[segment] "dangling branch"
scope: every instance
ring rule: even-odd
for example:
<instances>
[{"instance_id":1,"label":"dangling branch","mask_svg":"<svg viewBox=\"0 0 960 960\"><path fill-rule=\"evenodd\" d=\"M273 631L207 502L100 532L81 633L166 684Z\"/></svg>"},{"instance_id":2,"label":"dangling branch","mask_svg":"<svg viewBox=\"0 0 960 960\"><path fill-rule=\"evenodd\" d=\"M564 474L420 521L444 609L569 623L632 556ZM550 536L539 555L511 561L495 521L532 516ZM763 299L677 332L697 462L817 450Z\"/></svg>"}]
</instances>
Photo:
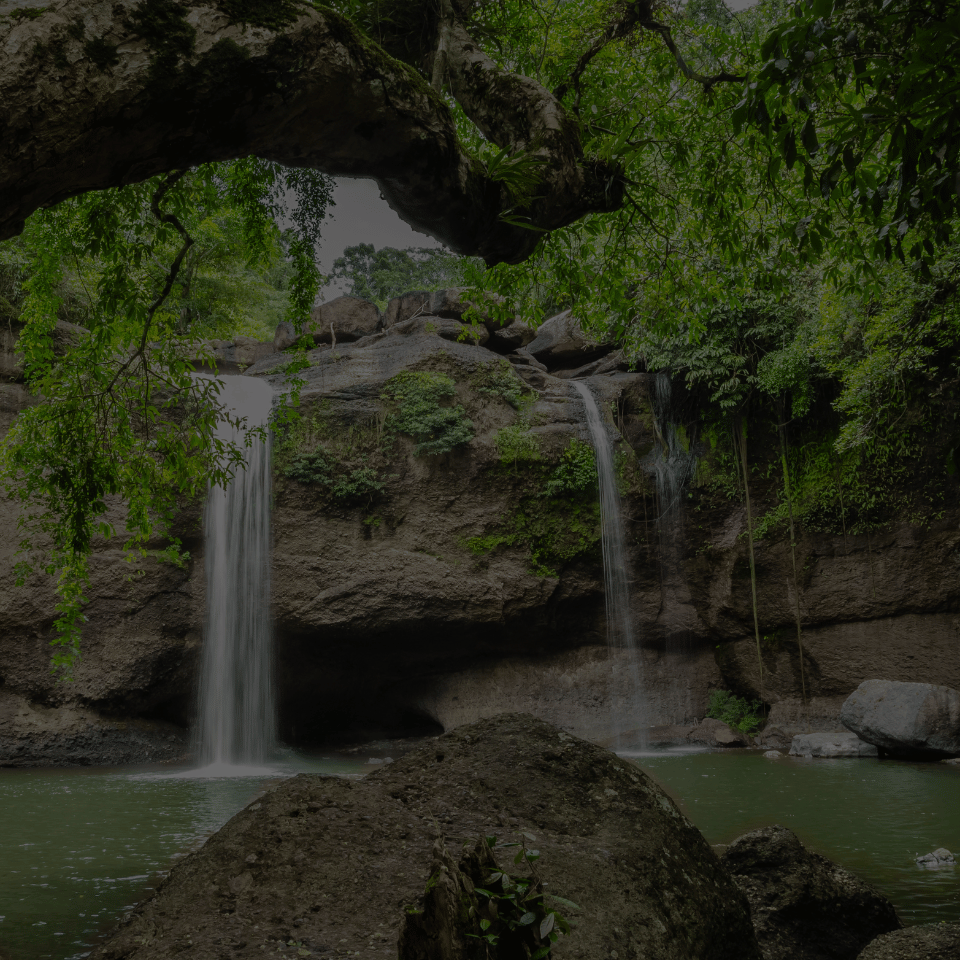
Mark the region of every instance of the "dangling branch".
<instances>
[{"instance_id":1,"label":"dangling branch","mask_svg":"<svg viewBox=\"0 0 960 960\"><path fill-rule=\"evenodd\" d=\"M800 662L802 701L806 705L807 697L805 685L805 674L799 594L799 583L797 571L795 530L787 452L787 446L785 430L785 425L782 421L778 426L780 436L782 467L788 508L794 595L795 616ZM783 417L781 412L781 422Z\"/></svg>"}]
</instances>

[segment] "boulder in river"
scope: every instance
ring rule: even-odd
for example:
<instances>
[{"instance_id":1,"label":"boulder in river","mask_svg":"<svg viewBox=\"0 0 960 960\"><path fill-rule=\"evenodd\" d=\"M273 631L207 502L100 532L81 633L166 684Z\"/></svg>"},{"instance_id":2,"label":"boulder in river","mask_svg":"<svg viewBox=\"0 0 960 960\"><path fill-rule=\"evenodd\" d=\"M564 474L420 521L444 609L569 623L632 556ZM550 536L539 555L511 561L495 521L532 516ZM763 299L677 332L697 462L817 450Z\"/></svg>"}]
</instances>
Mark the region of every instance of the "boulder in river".
<instances>
[{"instance_id":1,"label":"boulder in river","mask_svg":"<svg viewBox=\"0 0 960 960\"><path fill-rule=\"evenodd\" d=\"M858 960L958 960L960 956L960 923L937 923L914 926L882 935L871 942L859 956Z\"/></svg>"},{"instance_id":2,"label":"boulder in river","mask_svg":"<svg viewBox=\"0 0 960 960\"><path fill-rule=\"evenodd\" d=\"M927 868L938 868L942 866L953 866L956 862L956 860L951 852L945 848L941 847L928 854L916 858L916 863Z\"/></svg>"},{"instance_id":3,"label":"boulder in river","mask_svg":"<svg viewBox=\"0 0 960 960\"><path fill-rule=\"evenodd\" d=\"M823 758L835 758L878 757L877 747L860 739L855 733L845 731L843 732L823 732L797 735L793 738L789 752L791 756Z\"/></svg>"},{"instance_id":4,"label":"boulder in river","mask_svg":"<svg viewBox=\"0 0 960 960\"><path fill-rule=\"evenodd\" d=\"M840 717L843 724L862 739L877 746L881 754L905 759L931 760L960 755L960 692L945 686L921 683L872 679L864 681L844 702Z\"/></svg>"},{"instance_id":5,"label":"boulder in river","mask_svg":"<svg viewBox=\"0 0 960 960\"><path fill-rule=\"evenodd\" d=\"M721 854L721 861L749 899L754 927L765 960L854 960L865 946L880 934L899 929L901 924L891 903L870 886L822 856L809 852L789 829L776 825L747 833L736 840Z\"/></svg>"},{"instance_id":6,"label":"boulder in river","mask_svg":"<svg viewBox=\"0 0 960 960\"><path fill-rule=\"evenodd\" d=\"M307 774L282 782L242 811L195 852L180 861L159 887L92 956L93 960L149 959L179 955L194 958L261 958L282 948L286 956L397 958L401 921L408 910L423 910L438 855L445 848L450 860L485 837L497 836L496 861L515 876L527 868L513 865L518 843L539 852L537 867L548 904L572 922L572 931L558 943L557 956L586 959L643 957L647 960L761 960L746 900L700 833L651 779L632 762L526 715L511 714L460 727L356 781Z\"/></svg>"}]
</instances>

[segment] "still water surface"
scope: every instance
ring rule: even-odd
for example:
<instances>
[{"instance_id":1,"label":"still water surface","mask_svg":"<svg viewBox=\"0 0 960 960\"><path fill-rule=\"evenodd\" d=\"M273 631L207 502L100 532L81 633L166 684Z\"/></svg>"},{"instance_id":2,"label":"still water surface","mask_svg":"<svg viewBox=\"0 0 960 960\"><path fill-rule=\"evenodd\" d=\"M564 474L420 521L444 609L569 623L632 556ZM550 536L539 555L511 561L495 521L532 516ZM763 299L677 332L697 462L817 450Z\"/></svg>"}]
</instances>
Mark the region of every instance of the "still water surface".
<instances>
[{"instance_id":1,"label":"still water surface","mask_svg":"<svg viewBox=\"0 0 960 960\"><path fill-rule=\"evenodd\" d=\"M0 960L34 960L79 957L159 880L177 858L194 848L264 790L293 771L360 776L374 768L363 760L296 760L293 769L283 768L281 774L264 772L257 776L204 778L172 776L169 768L1 770L0 775Z\"/></svg>"},{"instance_id":2,"label":"still water surface","mask_svg":"<svg viewBox=\"0 0 960 960\"><path fill-rule=\"evenodd\" d=\"M149 890L177 857L192 849L279 778L269 774L238 778L184 778L151 769L0 770L0 959L8 954L15 960L61 960L83 956L103 933ZM892 900L905 924L960 919L960 869L923 870L912 858L942 846L960 853L960 770L940 764L919 765L868 760L770 760L756 753L643 756L637 761L670 792L711 843L726 843L749 829L778 822L792 829L809 848L831 858L880 889ZM294 770L357 776L373 769L365 756L359 759L296 760Z\"/></svg>"},{"instance_id":3,"label":"still water surface","mask_svg":"<svg viewBox=\"0 0 960 960\"><path fill-rule=\"evenodd\" d=\"M831 859L876 887L893 902L905 925L942 921L960 922L960 867L920 868L913 858L944 846L960 858L960 768L940 763L920 764L864 759L769 759L754 751L737 755L705 753L682 756L640 757L637 762L670 793L711 844L728 843L746 831L777 823L791 829L809 849Z\"/></svg>"}]
</instances>

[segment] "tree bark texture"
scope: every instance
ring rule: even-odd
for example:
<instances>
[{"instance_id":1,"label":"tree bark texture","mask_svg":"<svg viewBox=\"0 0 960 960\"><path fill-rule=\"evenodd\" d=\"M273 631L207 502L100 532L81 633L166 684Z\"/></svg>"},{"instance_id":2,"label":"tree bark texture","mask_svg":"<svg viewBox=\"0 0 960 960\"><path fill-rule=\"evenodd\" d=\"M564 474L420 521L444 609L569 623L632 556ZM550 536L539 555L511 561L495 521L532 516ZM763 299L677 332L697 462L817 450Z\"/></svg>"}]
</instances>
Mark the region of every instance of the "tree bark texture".
<instances>
[{"instance_id":1,"label":"tree bark texture","mask_svg":"<svg viewBox=\"0 0 960 960\"><path fill-rule=\"evenodd\" d=\"M16 235L31 212L82 192L135 182L166 171L254 154L290 166L315 168L336 176L374 178L391 206L412 226L441 240L457 253L481 256L489 263L521 261L531 254L540 233L506 223L499 215L511 206L510 196L459 144L452 116L443 98L411 67L389 56L345 18L325 7L309 7L292 0L54 0L36 16L9 15L15 3L0 1L0 69L0 240ZM617 208L623 195L615 173L583 158L577 127L554 96L532 80L504 72L483 54L458 22L448 24L446 70L451 91L481 130L495 143L533 151L544 161L538 197L525 212L536 229L553 230L591 211Z\"/></svg>"}]
</instances>

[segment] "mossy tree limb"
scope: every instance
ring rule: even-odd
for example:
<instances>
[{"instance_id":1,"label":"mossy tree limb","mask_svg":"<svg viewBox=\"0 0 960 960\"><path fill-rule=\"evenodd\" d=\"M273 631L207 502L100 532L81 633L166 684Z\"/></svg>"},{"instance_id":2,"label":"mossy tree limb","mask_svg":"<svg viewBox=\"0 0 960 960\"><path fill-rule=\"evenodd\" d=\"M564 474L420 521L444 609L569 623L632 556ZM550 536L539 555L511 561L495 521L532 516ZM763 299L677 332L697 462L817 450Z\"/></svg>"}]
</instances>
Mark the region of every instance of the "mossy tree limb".
<instances>
[{"instance_id":1,"label":"mossy tree limb","mask_svg":"<svg viewBox=\"0 0 960 960\"><path fill-rule=\"evenodd\" d=\"M442 240L457 253L481 256L491 263L523 260L537 244L538 232L511 225L499 217L512 203L509 192L462 149L447 102L411 66L393 58L343 16L326 7L275 3L261 3L257 17L245 23L239 16L251 4L227 0L71 0L35 19L0 22L0 241L18 233L29 213L81 192L136 182L166 171L254 154L289 166L315 168L330 174L377 179L388 201L408 223ZM487 59L478 67L477 46L457 23L447 67L450 87L492 140L525 150L535 144L542 163L537 201L527 210L533 227L549 231L593 210L616 208L623 190L610 182L616 173L583 160L578 131L554 96L530 79L504 71ZM84 56L84 43L111 49L110 58ZM277 17L264 19L267 7L278 7Z\"/></svg>"}]
</instances>

